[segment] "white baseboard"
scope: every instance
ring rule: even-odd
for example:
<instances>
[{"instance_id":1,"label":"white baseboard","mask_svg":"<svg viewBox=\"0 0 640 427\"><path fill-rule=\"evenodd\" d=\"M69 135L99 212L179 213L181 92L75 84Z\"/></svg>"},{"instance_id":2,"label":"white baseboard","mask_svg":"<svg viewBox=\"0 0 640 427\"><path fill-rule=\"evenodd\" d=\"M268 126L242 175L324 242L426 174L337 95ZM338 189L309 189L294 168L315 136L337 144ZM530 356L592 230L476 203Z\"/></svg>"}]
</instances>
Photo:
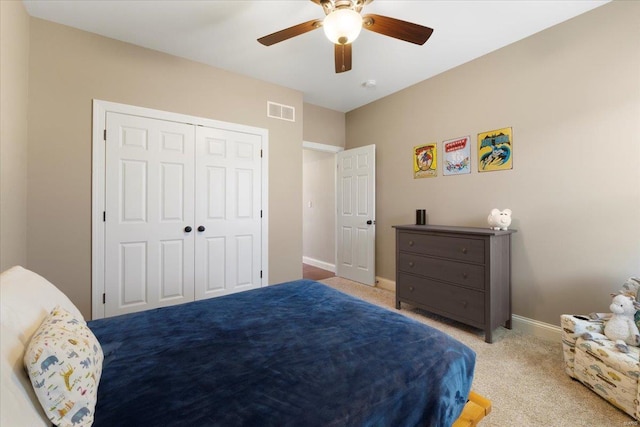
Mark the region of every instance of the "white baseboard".
<instances>
[{"instance_id":1,"label":"white baseboard","mask_svg":"<svg viewBox=\"0 0 640 427\"><path fill-rule=\"evenodd\" d=\"M561 328L558 326L542 322L532 319L517 315L512 315L512 326L513 328L528 334L551 341L561 342Z\"/></svg>"},{"instance_id":2,"label":"white baseboard","mask_svg":"<svg viewBox=\"0 0 640 427\"><path fill-rule=\"evenodd\" d=\"M560 342L561 338L561 328L558 326L542 322L517 315L512 315L512 327L527 334L532 335L547 340ZM396 288L395 281L376 276L376 287L394 292Z\"/></svg>"},{"instance_id":3,"label":"white baseboard","mask_svg":"<svg viewBox=\"0 0 640 427\"><path fill-rule=\"evenodd\" d=\"M331 264L326 262L303 256L302 261L303 263L335 273L336 269L335 268L335 264Z\"/></svg>"}]
</instances>

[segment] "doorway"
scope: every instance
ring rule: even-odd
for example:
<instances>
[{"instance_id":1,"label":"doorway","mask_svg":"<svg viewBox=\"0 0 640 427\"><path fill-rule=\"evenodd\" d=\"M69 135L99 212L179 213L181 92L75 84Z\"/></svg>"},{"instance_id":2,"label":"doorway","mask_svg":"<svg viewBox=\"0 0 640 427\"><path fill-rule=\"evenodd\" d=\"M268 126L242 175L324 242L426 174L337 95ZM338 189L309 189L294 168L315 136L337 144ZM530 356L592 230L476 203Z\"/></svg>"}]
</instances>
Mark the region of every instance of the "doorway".
<instances>
[{"instance_id":1,"label":"doorway","mask_svg":"<svg viewBox=\"0 0 640 427\"><path fill-rule=\"evenodd\" d=\"M335 275L335 174L336 168L335 153L344 150L340 147L308 142L303 142L303 249L302 266L303 278L313 280L321 280Z\"/></svg>"},{"instance_id":2,"label":"doorway","mask_svg":"<svg viewBox=\"0 0 640 427\"><path fill-rule=\"evenodd\" d=\"M305 264L331 272L338 276L359 282L371 286L375 285L375 146L371 145L347 150L334 146L304 142L303 147L303 277L305 277ZM306 271L311 279L311 269L307 267Z\"/></svg>"}]
</instances>

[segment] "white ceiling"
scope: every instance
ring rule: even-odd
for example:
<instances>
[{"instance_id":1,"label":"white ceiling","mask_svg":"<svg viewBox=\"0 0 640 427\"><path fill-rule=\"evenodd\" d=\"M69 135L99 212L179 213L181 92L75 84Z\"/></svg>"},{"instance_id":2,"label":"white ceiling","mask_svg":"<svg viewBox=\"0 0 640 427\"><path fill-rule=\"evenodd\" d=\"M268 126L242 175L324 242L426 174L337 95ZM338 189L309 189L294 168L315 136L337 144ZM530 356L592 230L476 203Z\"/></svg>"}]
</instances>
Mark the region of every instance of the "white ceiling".
<instances>
[{"instance_id":1,"label":"white ceiling","mask_svg":"<svg viewBox=\"0 0 640 427\"><path fill-rule=\"evenodd\" d=\"M610 0L437 0L421 1L377 0L366 6L362 14L374 13L417 23L434 29L434 33L424 46L418 46L364 30L353 44L353 70L335 75L333 46L319 29L268 47L258 44L257 38L299 23L324 17L322 8L309 0L210 1L90 0L25 0L24 4L30 15L185 58L301 91L306 102L343 112L349 111L469 61L604 4ZM376 86L369 89L362 84L369 80L375 80Z\"/></svg>"}]
</instances>

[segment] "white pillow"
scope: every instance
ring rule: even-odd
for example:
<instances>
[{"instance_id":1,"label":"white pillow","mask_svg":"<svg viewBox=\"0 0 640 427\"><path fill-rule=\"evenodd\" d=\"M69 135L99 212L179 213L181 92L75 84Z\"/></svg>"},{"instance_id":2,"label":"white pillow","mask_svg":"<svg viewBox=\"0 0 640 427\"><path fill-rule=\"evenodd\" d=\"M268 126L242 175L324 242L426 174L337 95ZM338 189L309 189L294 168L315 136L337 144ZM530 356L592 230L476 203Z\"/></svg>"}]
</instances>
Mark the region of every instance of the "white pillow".
<instances>
[{"instance_id":1,"label":"white pillow","mask_svg":"<svg viewBox=\"0 0 640 427\"><path fill-rule=\"evenodd\" d=\"M80 427L89 426L93 423L98 387L102 369L103 353L97 339L83 320L73 316L67 311L57 306L43 322L30 341L24 356L24 364L41 405L50 420L57 426L71 427L76 426Z\"/></svg>"},{"instance_id":2,"label":"white pillow","mask_svg":"<svg viewBox=\"0 0 640 427\"><path fill-rule=\"evenodd\" d=\"M47 280L35 273L21 267L17 266L0 273L0 378L0 426L50 426L51 422L44 413L35 395L30 381L24 369L23 358L26 347L34 333L54 307L58 305L83 320L81 313L66 296Z\"/></svg>"}]
</instances>

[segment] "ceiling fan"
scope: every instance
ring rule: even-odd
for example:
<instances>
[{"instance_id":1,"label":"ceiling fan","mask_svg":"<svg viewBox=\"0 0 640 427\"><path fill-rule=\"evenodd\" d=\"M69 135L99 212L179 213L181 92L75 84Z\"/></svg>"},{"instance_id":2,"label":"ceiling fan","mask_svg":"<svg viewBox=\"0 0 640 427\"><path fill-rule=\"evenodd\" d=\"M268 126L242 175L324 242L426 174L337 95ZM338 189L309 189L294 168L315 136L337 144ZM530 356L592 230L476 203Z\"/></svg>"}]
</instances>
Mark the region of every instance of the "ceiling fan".
<instances>
[{"instance_id":1,"label":"ceiling fan","mask_svg":"<svg viewBox=\"0 0 640 427\"><path fill-rule=\"evenodd\" d=\"M323 27L326 36L334 43L335 61L335 70L337 74L351 70L352 66L352 48L351 44L358 36L362 28L381 34L401 40L420 45L424 44L433 32L431 28L401 20L375 14L361 15L362 8L374 0L310 0L322 7L326 15L324 19L315 19L281 30L258 39L261 44L269 46L316 29Z\"/></svg>"}]
</instances>

